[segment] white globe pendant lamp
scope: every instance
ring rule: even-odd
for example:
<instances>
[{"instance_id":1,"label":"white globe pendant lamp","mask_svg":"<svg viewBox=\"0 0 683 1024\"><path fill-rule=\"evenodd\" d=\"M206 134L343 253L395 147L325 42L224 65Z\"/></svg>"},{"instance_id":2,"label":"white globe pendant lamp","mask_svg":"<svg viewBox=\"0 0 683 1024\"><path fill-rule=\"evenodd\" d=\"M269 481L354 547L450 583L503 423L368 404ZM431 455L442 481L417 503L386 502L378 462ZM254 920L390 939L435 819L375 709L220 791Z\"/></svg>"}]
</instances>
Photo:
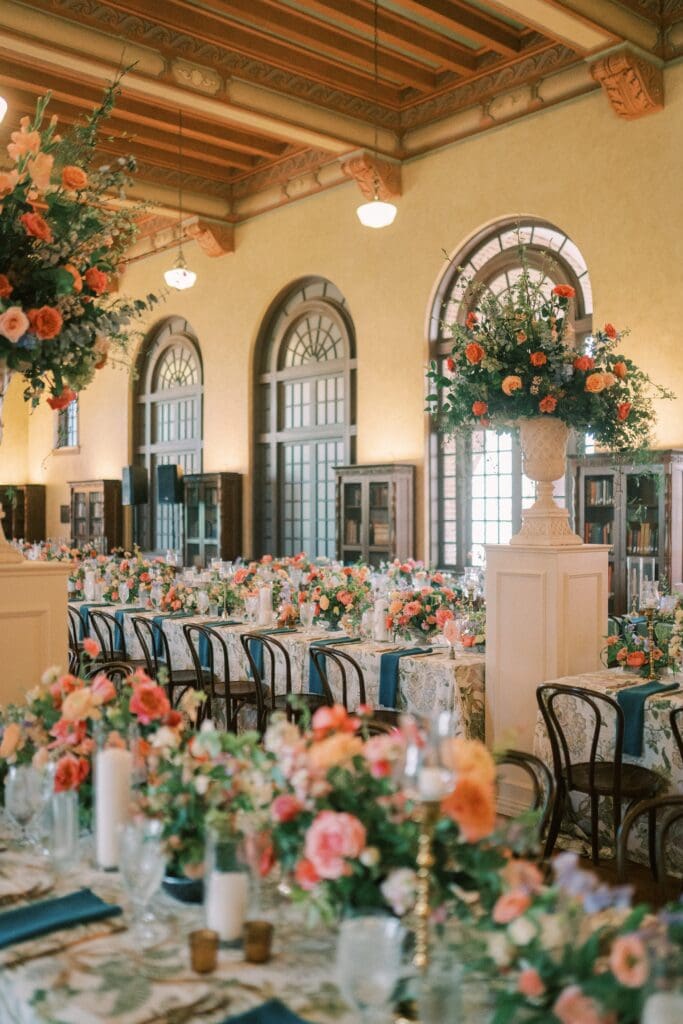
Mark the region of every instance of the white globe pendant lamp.
<instances>
[{"instance_id":1,"label":"white globe pendant lamp","mask_svg":"<svg viewBox=\"0 0 683 1024\"><path fill-rule=\"evenodd\" d=\"M4 97L0 96L0 124L4 118L7 111L8 107L7 103Z\"/></svg>"},{"instance_id":2,"label":"white globe pendant lamp","mask_svg":"<svg viewBox=\"0 0 683 1024\"><path fill-rule=\"evenodd\" d=\"M363 226L375 229L380 229L391 225L396 217L397 207L392 203L379 199L379 183L376 171L374 177L374 195L372 200L363 204L357 208L357 215L360 222ZM374 73L374 99L376 108L378 101L379 84L378 65L378 0L374 0L374 33L373 37ZM377 161L378 153L378 117L375 113L374 134L374 157Z\"/></svg>"},{"instance_id":3,"label":"white globe pendant lamp","mask_svg":"<svg viewBox=\"0 0 683 1024\"><path fill-rule=\"evenodd\" d=\"M178 158L178 173L179 177L178 194L179 225L178 232L178 254L174 266L164 272L164 279L167 285L175 290L182 291L193 287L196 281L197 275L187 267L182 244L182 222L183 218L182 193L182 183L183 179L182 166L182 111L179 109Z\"/></svg>"}]
</instances>

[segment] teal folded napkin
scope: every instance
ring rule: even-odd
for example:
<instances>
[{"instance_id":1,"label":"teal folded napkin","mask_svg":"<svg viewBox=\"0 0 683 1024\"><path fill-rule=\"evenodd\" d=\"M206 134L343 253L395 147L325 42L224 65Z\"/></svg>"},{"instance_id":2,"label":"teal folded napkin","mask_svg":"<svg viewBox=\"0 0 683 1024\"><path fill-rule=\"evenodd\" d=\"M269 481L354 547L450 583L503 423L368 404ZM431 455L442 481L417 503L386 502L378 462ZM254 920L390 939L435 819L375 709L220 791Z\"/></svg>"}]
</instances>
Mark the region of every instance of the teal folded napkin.
<instances>
[{"instance_id":1,"label":"teal folded napkin","mask_svg":"<svg viewBox=\"0 0 683 1024\"><path fill-rule=\"evenodd\" d=\"M360 642L360 638L344 637L339 638L316 641L311 646L309 653L309 692L322 695L324 691L321 677L315 661L313 657L313 649L322 647L358 643Z\"/></svg>"},{"instance_id":2,"label":"teal folded napkin","mask_svg":"<svg viewBox=\"0 0 683 1024\"><path fill-rule=\"evenodd\" d=\"M202 668L209 669L209 640L203 635L199 634L198 651ZM240 624L235 620L215 619L217 620L202 621L201 626L211 627L214 626L230 626Z\"/></svg>"},{"instance_id":3,"label":"teal folded napkin","mask_svg":"<svg viewBox=\"0 0 683 1024\"><path fill-rule=\"evenodd\" d=\"M32 903L0 914L0 949L65 928L119 915L123 912L119 906L104 902L89 889L83 889L67 896Z\"/></svg>"},{"instance_id":4,"label":"teal folded napkin","mask_svg":"<svg viewBox=\"0 0 683 1024\"><path fill-rule=\"evenodd\" d=\"M226 1018L222 1024L306 1024L308 1023L291 1011L277 999L273 999L253 1009L237 1015Z\"/></svg>"},{"instance_id":5,"label":"teal folded napkin","mask_svg":"<svg viewBox=\"0 0 683 1024\"><path fill-rule=\"evenodd\" d=\"M256 639L249 640L249 647L252 658L254 659L259 677L262 678L264 670L263 655L263 644ZM293 632L290 627L280 627L269 629L259 629L258 632L261 636ZM249 666L249 676L252 677L251 666Z\"/></svg>"},{"instance_id":6,"label":"teal folded napkin","mask_svg":"<svg viewBox=\"0 0 683 1024\"><path fill-rule=\"evenodd\" d=\"M428 647L413 647L384 653L381 655L380 668L379 697L379 703L382 707L395 709L398 689L399 661L403 657L418 654L425 654L432 650Z\"/></svg>"},{"instance_id":7,"label":"teal folded napkin","mask_svg":"<svg viewBox=\"0 0 683 1024\"><path fill-rule=\"evenodd\" d=\"M655 680L640 685L622 688L617 694L617 701L623 712L625 721L624 730L624 753L638 757L642 756L644 721L644 710L645 702L649 697L667 692L678 688L678 683L662 684Z\"/></svg>"}]
</instances>

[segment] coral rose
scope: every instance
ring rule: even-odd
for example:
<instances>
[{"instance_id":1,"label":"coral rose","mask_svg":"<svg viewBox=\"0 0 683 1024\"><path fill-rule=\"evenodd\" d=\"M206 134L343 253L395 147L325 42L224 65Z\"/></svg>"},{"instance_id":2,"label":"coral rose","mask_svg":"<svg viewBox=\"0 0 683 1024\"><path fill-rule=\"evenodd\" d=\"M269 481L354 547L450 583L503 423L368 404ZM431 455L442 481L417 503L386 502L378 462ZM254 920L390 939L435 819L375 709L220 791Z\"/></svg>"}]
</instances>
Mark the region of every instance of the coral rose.
<instances>
[{"instance_id":1,"label":"coral rose","mask_svg":"<svg viewBox=\"0 0 683 1024\"><path fill-rule=\"evenodd\" d=\"M48 243L53 241L53 235L50 227L41 215L34 212L29 212L22 215L19 219L28 235Z\"/></svg>"},{"instance_id":2,"label":"coral rose","mask_svg":"<svg viewBox=\"0 0 683 1024\"><path fill-rule=\"evenodd\" d=\"M523 385L522 378L516 375L508 375L503 380L501 386L502 391L508 396L512 395L516 391L521 389Z\"/></svg>"},{"instance_id":3,"label":"coral rose","mask_svg":"<svg viewBox=\"0 0 683 1024\"><path fill-rule=\"evenodd\" d=\"M0 274L0 298L4 299L9 297L13 291L13 287L5 274Z\"/></svg>"},{"instance_id":4,"label":"coral rose","mask_svg":"<svg viewBox=\"0 0 683 1024\"><path fill-rule=\"evenodd\" d=\"M545 365L547 362L547 357L545 353L541 351L536 351L530 354L530 360L531 364L535 367L539 367Z\"/></svg>"},{"instance_id":5,"label":"coral rose","mask_svg":"<svg viewBox=\"0 0 683 1024\"><path fill-rule=\"evenodd\" d=\"M593 358L587 355L583 355L574 359L573 363L573 367L577 370L584 372L594 369L595 363Z\"/></svg>"},{"instance_id":6,"label":"coral rose","mask_svg":"<svg viewBox=\"0 0 683 1024\"><path fill-rule=\"evenodd\" d=\"M62 329L63 323L62 316L58 309L46 305L36 309L29 309L28 314L32 332L41 340L48 340L57 337Z\"/></svg>"},{"instance_id":7,"label":"coral rose","mask_svg":"<svg viewBox=\"0 0 683 1024\"><path fill-rule=\"evenodd\" d=\"M602 373L597 372L589 375L586 379L585 386L585 390L590 393L596 394L602 392L605 388L605 381Z\"/></svg>"},{"instance_id":8,"label":"coral rose","mask_svg":"<svg viewBox=\"0 0 683 1024\"><path fill-rule=\"evenodd\" d=\"M60 410L65 408L78 397L75 391L69 387L65 387L59 395L53 395L47 398L48 405L54 410Z\"/></svg>"},{"instance_id":9,"label":"coral rose","mask_svg":"<svg viewBox=\"0 0 683 1024\"><path fill-rule=\"evenodd\" d=\"M313 864L308 859L304 858L297 865L295 869L295 879L297 883L303 890L308 891L312 890L321 880Z\"/></svg>"},{"instance_id":10,"label":"coral rose","mask_svg":"<svg viewBox=\"0 0 683 1024\"><path fill-rule=\"evenodd\" d=\"M531 903L531 899L529 894L523 890L517 889L504 893L499 897L494 906L492 912L492 918L495 923L503 925L508 924L524 913L529 907Z\"/></svg>"},{"instance_id":11,"label":"coral rose","mask_svg":"<svg viewBox=\"0 0 683 1024\"><path fill-rule=\"evenodd\" d=\"M89 775L89 764L85 758L78 758L71 754L65 754L57 763L55 771L54 787L56 792L60 792L77 789L84 780Z\"/></svg>"},{"instance_id":12,"label":"coral rose","mask_svg":"<svg viewBox=\"0 0 683 1024\"><path fill-rule=\"evenodd\" d=\"M278 823L282 824L290 821L297 817L303 808L303 804L292 794L281 794L276 797L271 806L271 817Z\"/></svg>"},{"instance_id":13,"label":"coral rose","mask_svg":"<svg viewBox=\"0 0 683 1024\"><path fill-rule=\"evenodd\" d=\"M562 1024L604 1024L605 1019L601 1013L595 1001L589 997L585 996L578 985L571 985L564 989L552 1007L552 1012Z\"/></svg>"},{"instance_id":14,"label":"coral rose","mask_svg":"<svg viewBox=\"0 0 683 1024\"><path fill-rule=\"evenodd\" d=\"M98 706L105 703L108 703L116 698L117 692L115 684L102 673L96 676L92 683L90 688L94 704Z\"/></svg>"},{"instance_id":15,"label":"coral rose","mask_svg":"<svg viewBox=\"0 0 683 1024\"><path fill-rule=\"evenodd\" d=\"M626 666L639 668L645 665L647 658L644 651L634 651L626 653Z\"/></svg>"},{"instance_id":16,"label":"coral rose","mask_svg":"<svg viewBox=\"0 0 683 1024\"><path fill-rule=\"evenodd\" d=\"M466 317L465 324L467 328L471 330L476 326L478 322L478 318L476 312L470 311Z\"/></svg>"},{"instance_id":17,"label":"coral rose","mask_svg":"<svg viewBox=\"0 0 683 1024\"><path fill-rule=\"evenodd\" d=\"M19 747L22 739L22 731L20 725L14 722L10 722L5 727L0 745L0 758L8 759L13 756Z\"/></svg>"},{"instance_id":18,"label":"coral rose","mask_svg":"<svg viewBox=\"0 0 683 1024\"><path fill-rule=\"evenodd\" d=\"M545 986L538 972L533 968L526 968L518 975L517 985L518 991L527 998L537 998L543 995L545 991Z\"/></svg>"},{"instance_id":19,"label":"coral rose","mask_svg":"<svg viewBox=\"0 0 683 1024\"><path fill-rule=\"evenodd\" d=\"M62 171L62 184L65 189L72 190L81 190L87 187L88 179L87 173L79 167L72 165L66 165Z\"/></svg>"},{"instance_id":20,"label":"coral rose","mask_svg":"<svg viewBox=\"0 0 683 1024\"><path fill-rule=\"evenodd\" d=\"M101 652L101 646L93 637L86 637L83 641L83 649L90 659L94 659L98 657Z\"/></svg>"},{"instance_id":21,"label":"coral rose","mask_svg":"<svg viewBox=\"0 0 683 1024\"><path fill-rule=\"evenodd\" d=\"M630 413L632 406L633 405L629 402L626 401L621 403L617 406L617 419L622 422L626 420Z\"/></svg>"},{"instance_id":22,"label":"coral rose","mask_svg":"<svg viewBox=\"0 0 683 1024\"><path fill-rule=\"evenodd\" d=\"M345 812L321 811L308 830L305 841L305 855L320 878L334 880L351 873L351 869L347 862L348 858L357 858L366 845L366 831L359 819Z\"/></svg>"},{"instance_id":23,"label":"coral rose","mask_svg":"<svg viewBox=\"0 0 683 1024\"><path fill-rule=\"evenodd\" d=\"M495 825L495 803L493 787L489 784L482 782L475 777L465 775L458 781L454 790L442 803L442 811L455 821L466 841L475 842L488 836L493 832Z\"/></svg>"},{"instance_id":24,"label":"coral rose","mask_svg":"<svg viewBox=\"0 0 683 1024\"><path fill-rule=\"evenodd\" d=\"M620 379L625 379L627 375L627 366L625 362L619 359L614 365L612 369L613 373Z\"/></svg>"},{"instance_id":25,"label":"coral rose","mask_svg":"<svg viewBox=\"0 0 683 1024\"><path fill-rule=\"evenodd\" d=\"M475 342L470 342L465 349L465 355L468 362L473 365L479 364L482 360L484 358L485 352L482 346Z\"/></svg>"},{"instance_id":26,"label":"coral rose","mask_svg":"<svg viewBox=\"0 0 683 1024\"><path fill-rule=\"evenodd\" d=\"M162 687L150 682L144 682L134 685L133 694L130 699L129 708L132 713L136 715L142 724L149 724L153 721L163 719L170 710L170 703L166 694Z\"/></svg>"},{"instance_id":27,"label":"coral rose","mask_svg":"<svg viewBox=\"0 0 683 1024\"><path fill-rule=\"evenodd\" d=\"M543 398L539 403L539 409L541 413L548 414L553 413L557 406L557 399L548 395Z\"/></svg>"},{"instance_id":28,"label":"coral rose","mask_svg":"<svg viewBox=\"0 0 683 1024\"><path fill-rule=\"evenodd\" d=\"M603 329L605 334L609 339L614 340L616 339L618 334L617 330L612 323L606 323Z\"/></svg>"},{"instance_id":29,"label":"coral rose","mask_svg":"<svg viewBox=\"0 0 683 1024\"><path fill-rule=\"evenodd\" d=\"M634 934L619 936L613 944L609 959L609 965L612 972L619 983L629 988L639 988L643 986L648 976L648 962L646 949L641 938Z\"/></svg>"},{"instance_id":30,"label":"coral rose","mask_svg":"<svg viewBox=\"0 0 683 1024\"><path fill-rule=\"evenodd\" d=\"M483 401L475 401L472 405L472 412L475 416L480 417L485 415L488 411L488 404Z\"/></svg>"},{"instance_id":31,"label":"coral rose","mask_svg":"<svg viewBox=\"0 0 683 1024\"><path fill-rule=\"evenodd\" d=\"M575 297L575 289L571 286L563 284L557 284L552 290L552 294L560 298L564 298L568 299Z\"/></svg>"},{"instance_id":32,"label":"coral rose","mask_svg":"<svg viewBox=\"0 0 683 1024\"><path fill-rule=\"evenodd\" d=\"M331 732L339 731L348 732L355 732L358 727L358 721L350 716L343 705L334 705L330 706L324 706L317 709L312 718L311 723L315 738L319 740Z\"/></svg>"},{"instance_id":33,"label":"coral rose","mask_svg":"<svg viewBox=\"0 0 683 1024\"><path fill-rule=\"evenodd\" d=\"M80 273L71 263L65 264L63 269L69 272L73 279L73 291L78 294L82 291L83 285L83 280Z\"/></svg>"},{"instance_id":34,"label":"coral rose","mask_svg":"<svg viewBox=\"0 0 683 1024\"><path fill-rule=\"evenodd\" d=\"M96 267L90 267L85 273L84 278L86 285L97 295L101 295L107 290L108 284L108 279L107 275Z\"/></svg>"},{"instance_id":35,"label":"coral rose","mask_svg":"<svg viewBox=\"0 0 683 1024\"><path fill-rule=\"evenodd\" d=\"M50 185L51 175L54 162L54 157L40 151L28 164L28 171L33 184L39 192L45 192Z\"/></svg>"},{"instance_id":36,"label":"coral rose","mask_svg":"<svg viewBox=\"0 0 683 1024\"><path fill-rule=\"evenodd\" d=\"M450 355L446 360L446 366L449 372L454 372L456 366L455 361Z\"/></svg>"},{"instance_id":37,"label":"coral rose","mask_svg":"<svg viewBox=\"0 0 683 1024\"><path fill-rule=\"evenodd\" d=\"M16 306L11 306L0 317L0 334L14 344L26 333L30 326L28 318L20 307Z\"/></svg>"}]
</instances>

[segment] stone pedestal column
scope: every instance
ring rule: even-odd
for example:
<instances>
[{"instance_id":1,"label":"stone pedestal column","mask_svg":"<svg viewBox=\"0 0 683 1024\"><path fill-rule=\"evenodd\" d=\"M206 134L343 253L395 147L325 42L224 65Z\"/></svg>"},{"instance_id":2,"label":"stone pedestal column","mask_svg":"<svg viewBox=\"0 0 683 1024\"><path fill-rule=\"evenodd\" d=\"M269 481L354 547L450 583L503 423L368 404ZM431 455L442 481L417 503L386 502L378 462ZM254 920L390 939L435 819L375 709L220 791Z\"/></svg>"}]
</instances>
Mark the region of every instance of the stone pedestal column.
<instances>
[{"instance_id":1,"label":"stone pedestal column","mask_svg":"<svg viewBox=\"0 0 683 1024\"><path fill-rule=\"evenodd\" d=\"M606 643L608 596L608 545L549 546L517 545L487 545L486 592L487 624L486 662L487 744L494 748L510 747L532 752L537 710L536 689L541 683L562 676L594 671L601 667L600 651ZM515 786L502 793L503 808L513 812L524 802L525 786L514 793Z\"/></svg>"},{"instance_id":2,"label":"stone pedestal column","mask_svg":"<svg viewBox=\"0 0 683 1024\"><path fill-rule=\"evenodd\" d=\"M66 564L55 562L32 562L23 560L15 563L0 563L0 705L20 701L27 690L36 684L47 667L57 665L67 672L68 661L67 578L70 569Z\"/></svg>"}]
</instances>

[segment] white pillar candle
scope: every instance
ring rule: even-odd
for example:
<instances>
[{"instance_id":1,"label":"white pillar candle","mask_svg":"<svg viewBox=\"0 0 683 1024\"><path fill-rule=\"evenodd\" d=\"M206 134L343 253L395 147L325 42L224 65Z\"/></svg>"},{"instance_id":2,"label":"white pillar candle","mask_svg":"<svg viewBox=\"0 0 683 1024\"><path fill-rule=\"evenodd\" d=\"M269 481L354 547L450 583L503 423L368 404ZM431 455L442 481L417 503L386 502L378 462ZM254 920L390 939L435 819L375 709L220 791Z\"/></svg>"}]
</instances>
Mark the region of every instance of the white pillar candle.
<instances>
[{"instance_id":1,"label":"white pillar candle","mask_svg":"<svg viewBox=\"0 0 683 1024\"><path fill-rule=\"evenodd\" d=\"M683 993L667 992L659 992L649 997L644 1007L642 1019L642 1024L679 1024L683 1019Z\"/></svg>"},{"instance_id":2,"label":"white pillar candle","mask_svg":"<svg viewBox=\"0 0 683 1024\"><path fill-rule=\"evenodd\" d=\"M437 801L446 797L453 787L453 779L451 773L444 769L433 767L425 767L420 772L418 778L418 792L420 800L429 801Z\"/></svg>"},{"instance_id":3,"label":"white pillar candle","mask_svg":"<svg viewBox=\"0 0 683 1024\"><path fill-rule=\"evenodd\" d=\"M273 617L272 588L270 584L259 587L259 601L258 622L260 626L271 625Z\"/></svg>"},{"instance_id":4,"label":"white pillar candle","mask_svg":"<svg viewBox=\"0 0 683 1024\"><path fill-rule=\"evenodd\" d=\"M207 927L217 932L222 942L232 942L241 938L246 911L248 892L248 875L244 872L228 872L212 871L206 885L205 902Z\"/></svg>"},{"instance_id":5,"label":"white pillar candle","mask_svg":"<svg viewBox=\"0 0 683 1024\"><path fill-rule=\"evenodd\" d=\"M92 601L95 595L95 584L96 574L94 570L90 569L86 569L84 575L84 593L87 600Z\"/></svg>"},{"instance_id":6,"label":"white pillar candle","mask_svg":"<svg viewBox=\"0 0 683 1024\"><path fill-rule=\"evenodd\" d=\"M384 642L390 638L386 624L386 619L388 611L388 602L384 599L378 599L374 605L373 637L377 641Z\"/></svg>"},{"instance_id":7,"label":"white pillar candle","mask_svg":"<svg viewBox=\"0 0 683 1024\"><path fill-rule=\"evenodd\" d=\"M131 751L122 748L110 747L97 753L95 760L95 828L96 858L100 868L111 869L118 867L119 855L119 827L128 820L133 760Z\"/></svg>"}]
</instances>

